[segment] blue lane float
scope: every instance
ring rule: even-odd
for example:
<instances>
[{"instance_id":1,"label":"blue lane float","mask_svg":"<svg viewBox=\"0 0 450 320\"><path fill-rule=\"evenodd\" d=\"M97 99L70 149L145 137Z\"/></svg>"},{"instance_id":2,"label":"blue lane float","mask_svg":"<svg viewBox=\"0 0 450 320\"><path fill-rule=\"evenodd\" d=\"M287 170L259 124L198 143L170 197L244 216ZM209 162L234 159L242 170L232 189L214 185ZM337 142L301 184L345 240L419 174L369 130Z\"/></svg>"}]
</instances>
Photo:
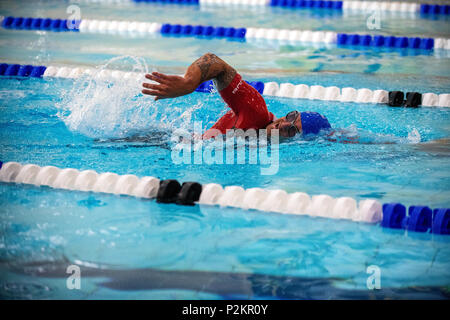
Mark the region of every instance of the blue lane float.
<instances>
[{"instance_id":1,"label":"blue lane float","mask_svg":"<svg viewBox=\"0 0 450 320\"><path fill-rule=\"evenodd\" d=\"M383 219L380 225L385 228L400 229L417 232L430 232L435 234L450 235L450 208L439 208L433 210L426 206L410 206L408 209L408 214L405 206L400 203L388 203L383 205Z\"/></svg>"},{"instance_id":2,"label":"blue lane float","mask_svg":"<svg viewBox=\"0 0 450 320\"><path fill-rule=\"evenodd\" d=\"M82 20L68 20L44 18L30 18L16 17L8 16L3 19L1 26L6 29L27 30L41 30L57 32L75 31L79 31L78 27L81 21Z\"/></svg>"},{"instance_id":3,"label":"blue lane float","mask_svg":"<svg viewBox=\"0 0 450 320\"><path fill-rule=\"evenodd\" d=\"M15 64L12 64L8 65L5 71L4 75L7 76L16 76L18 73L20 66L21 65Z\"/></svg>"},{"instance_id":4,"label":"blue lane float","mask_svg":"<svg viewBox=\"0 0 450 320\"><path fill-rule=\"evenodd\" d=\"M216 90L212 80L210 80L202 83L195 91L199 92L210 93L215 91ZM245 81L249 84L254 88L261 94L263 94L264 88L264 83L259 81Z\"/></svg>"},{"instance_id":5,"label":"blue lane float","mask_svg":"<svg viewBox=\"0 0 450 320\"><path fill-rule=\"evenodd\" d=\"M201 92L208 93L213 92L215 89L213 82L214 81L208 80L210 81L206 81L200 84L195 91L197 92Z\"/></svg>"},{"instance_id":6,"label":"blue lane float","mask_svg":"<svg viewBox=\"0 0 450 320\"><path fill-rule=\"evenodd\" d=\"M162 25L161 30L161 34L166 35L198 36L217 37L234 38L241 39L245 38L246 28L239 28L227 27L229 28L218 26L218 27L198 25L195 26L191 25L169 24L167 23Z\"/></svg>"},{"instance_id":7,"label":"blue lane float","mask_svg":"<svg viewBox=\"0 0 450 320\"><path fill-rule=\"evenodd\" d=\"M0 64L0 75L5 76L11 76L30 77L34 77L38 78L42 77L47 67L43 66L22 65L16 64L10 64L2 63L4 64Z\"/></svg>"},{"instance_id":8,"label":"blue lane float","mask_svg":"<svg viewBox=\"0 0 450 320\"><path fill-rule=\"evenodd\" d=\"M383 204L383 219L381 223L381 226L385 228L400 229L402 228L402 223L404 219L406 216L406 207L399 203L391 203L389 204Z\"/></svg>"},{"instance_id":9,"label":"blue lane float","mask_svg":"<svg viewBox=\"0 0 450 320\"><path fill-rule=\"evenodd\" d=\"M350 45L355 46L367 46L378 47L401 48L422 49L426 50L430 50L434 48L434 38L403 37L388 36L376 35L373 36L369 35L361 35L355 34L337 33L337 44L346 46Z\"/></svg>"},{"instance_id":10,"label":"blue lane float","mask_svg":"<svg viewBox=\"0 0 450 320\"><path fill-rule=\"evenodd\" d=\"M450 5L441 5L425 4L421 4L420 9L420 13L422 14L429 15L439 15L437 14L444 15L449 15L450 13Z\"/></svg>"},{"instance_id":11,"label":"blue lane float","mask_svg":"<svg viewBox=\"0 0 450 320\"><path fill-rule=\"evenodd\" d=\"M338 10L342 10L343 6L343 1L331 1L311 0L270 0L270 6L276 7L297 8L332 9Z\"/></svg>"},{"instance_id":12,"label":"blue lane float","mask_svg":"<svg viewBox=\"0 0 450 320\"><path fill-rule=\"evenodd\" d=\"M33 70L33 66L31 65L21 65L18 70L17 75L23 77L27 77L31 75L31 71Z\"/></svg>"},{"instance_id":13,"label":"blue lane float","mask_svg":"<svg viewBox=\"0 0 450 320\"><path fill-rule=\"evenodd\" d=\"M423 206L410 206L408 210L408 216L405 217L402 223L402 228L411 231L422 232L426 232L431 229L432 225L432 211L429 207Z\"/></svg>"},{"instance_id":14,"label":"blue lane float","mask_svg":"<svg viewBox=\"0 0 450 320\"><path fill-rule=\"evenodd\" d=\"M433 217L432 232L438 234L442 234L449 235L450 233L450 209L448 208L439 208L433 210Z\"/></svg>"}]
</instances>

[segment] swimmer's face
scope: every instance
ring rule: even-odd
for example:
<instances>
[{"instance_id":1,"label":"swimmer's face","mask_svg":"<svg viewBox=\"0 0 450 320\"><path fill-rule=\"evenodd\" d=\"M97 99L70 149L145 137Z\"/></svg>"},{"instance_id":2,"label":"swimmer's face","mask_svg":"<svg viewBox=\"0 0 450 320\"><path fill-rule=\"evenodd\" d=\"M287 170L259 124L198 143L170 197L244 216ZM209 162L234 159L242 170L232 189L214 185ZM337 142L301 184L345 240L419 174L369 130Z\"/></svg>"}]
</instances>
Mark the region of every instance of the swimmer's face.
<instances>
[{"instance_id":1,"label":"swimmer's face","mask_svg":"<svg viewBox=\"0 0 450 320\"><path fill-rule=\"evenodd\" d=\"M295 136L297 133L302 132L301 120L300 113L296 113L290 112L285 116L278 119L273 122L266 127L267 133L270 137L271 133L271 130L275 129L279 129L279 135L287 138Z\"/></svg>"}]
</instances>

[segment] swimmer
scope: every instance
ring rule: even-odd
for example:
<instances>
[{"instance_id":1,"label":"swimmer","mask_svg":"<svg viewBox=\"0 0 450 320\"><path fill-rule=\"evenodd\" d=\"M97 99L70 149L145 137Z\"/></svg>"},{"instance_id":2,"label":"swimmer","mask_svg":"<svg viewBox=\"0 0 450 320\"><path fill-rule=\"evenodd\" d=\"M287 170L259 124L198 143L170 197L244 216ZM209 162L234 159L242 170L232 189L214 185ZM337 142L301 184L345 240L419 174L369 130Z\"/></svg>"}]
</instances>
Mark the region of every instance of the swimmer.
<instances>
[{"instance_id":1,"label":"swimmer","mask_svg":"<svg viewBox=\"0 0 450 320\"><path fill-rule=\"evenodd\" d=\"M269 111L261 94L254 88L242 79L241 75L236 70L214 54L208 53L198 59L189 66L184 76L168 75L157 72L145 75L146 78L156 82L156 84L143 83L143 94L154 96L156 100L178 97L192 93L202 83L209 80L213 81L222 98L231 110L224 115L208 130L203 135L204 139L212 138L220 133L225 134L227 129L241 129L245 130L252 129L266 129L269 136L273 129L279 129L279 135L286 138L293 137L297 134L307 135L312 134L318 134L321 130L330 131L331 127L326 117L314 112L300 112L295 110L278 119Z\"/></svg>"}]
</instances>

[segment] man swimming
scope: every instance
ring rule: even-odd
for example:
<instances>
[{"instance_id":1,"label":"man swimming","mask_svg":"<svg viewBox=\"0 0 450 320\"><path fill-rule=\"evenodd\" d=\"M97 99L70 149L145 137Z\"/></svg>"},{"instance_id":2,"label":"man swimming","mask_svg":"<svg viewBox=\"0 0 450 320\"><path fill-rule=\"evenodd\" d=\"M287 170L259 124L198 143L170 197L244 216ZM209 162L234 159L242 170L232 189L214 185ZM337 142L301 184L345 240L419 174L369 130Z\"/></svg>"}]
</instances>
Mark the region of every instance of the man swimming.
<instances>
[{"instance_id":1,"label":"man swimming","mask_svg":"<svg viewBox=\"0 0 450 320\"><path fill-rule=\"evenodd\" d=\"M305 135L317 134L322 130L330 130L331 126L325 117L315 112L307 112L291 111L285 116L277 119L268 110L264 99L258 91L242 79L241 75L236 70L214 54L208 52L189 66L184 76L168 75L157 72L144 75L148 79L157 82L157 84L143 83L143 94L155 96L155 100L178 97L192 93L202 83L208 80L213 80L216 87L224 101L231 109L223 116L208 130L203 135L204 139L213 138L218 132L225 134L227 129L266 129L269 136L272 129L278 129L281 137L294 137L297 133Z\"/></svg>"}]
</instances>

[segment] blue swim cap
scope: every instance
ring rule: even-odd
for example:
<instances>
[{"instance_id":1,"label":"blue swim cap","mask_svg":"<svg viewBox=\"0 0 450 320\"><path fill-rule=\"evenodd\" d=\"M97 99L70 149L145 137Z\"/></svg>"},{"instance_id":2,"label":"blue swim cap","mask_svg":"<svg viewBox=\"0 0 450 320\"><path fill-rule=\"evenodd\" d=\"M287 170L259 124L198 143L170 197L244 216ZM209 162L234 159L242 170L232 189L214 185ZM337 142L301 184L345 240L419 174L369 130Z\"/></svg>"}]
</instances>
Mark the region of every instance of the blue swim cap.
<instances>
[{"instance_id":1,"label":"blue swim cap","mask_svg":"<svg viewBox=\"0 0 450 320\"><path fill-rule=\"evenodd\" d=\"M328 121L326 117L323 116L316 112L301 112L301 120L303 135L312 134L317 134L322 130L332 129L331 128L331 126Z\"/></svg>"}]
</instances>

